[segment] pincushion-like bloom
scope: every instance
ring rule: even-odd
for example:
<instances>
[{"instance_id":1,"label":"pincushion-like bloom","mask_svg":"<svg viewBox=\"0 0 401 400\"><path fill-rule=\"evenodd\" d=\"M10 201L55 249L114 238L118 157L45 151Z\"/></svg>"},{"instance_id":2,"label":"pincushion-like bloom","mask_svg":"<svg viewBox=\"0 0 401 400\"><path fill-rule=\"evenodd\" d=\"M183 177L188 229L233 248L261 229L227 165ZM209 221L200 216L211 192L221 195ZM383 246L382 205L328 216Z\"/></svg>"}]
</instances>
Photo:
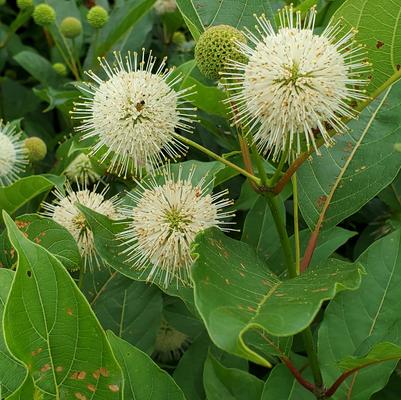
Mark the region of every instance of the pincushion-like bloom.
<instances>
[{"instance_id":1,"label":"pincushion-like bloom","mask_svg":"<svg viewBox=\"0 0 401 400\"><path fill-rule=\"evenodd\" d=\"M20 134L16 133L16 129L9 124L3 125L0 120L0 186L5 186L14 182L23 170L28 161L27 156L27 151L22 140L20 138Z\"/></svg>"},{"instance_id":2,"label":"pincushion-like bloom","mask_svg":"<svg viewBox=\"0 0 401 400\"><path fill-rule=\"evenodd\" d=\"M156 339L154 350L152 356L156 361L163 363L170 363L179 360L182 355L189 346L191 342L189 337L185 334L181 332L176 329L171 325L163 318L162 318L159 330Z\"/></svg>"},{"instance_id":3,"label":"pincushion-like bloom","mask_svg":"<svg viewBox=\"0 0 401 400\"><path fill-rule=\"evenodd\" d=\"M101 65L108 78L104 80L91 71L86 74L96 83L87 83L81 87L88 95L82 102L76 103L72 118L81 119L81 125L76 129L84 133L83 138L96 137L97 141L92 150L92 154L100 153L102 162L111 157L110 170L116 171L120 175L126 175L134 170L140 174L142 167L151 170L168 158L176 158L185 151L186 147L177 140L173 135L176 128L190 132L193 108L188 108L185 104L186 97L190 94L190 87L175 92L174 88L181 78L179 76L171 78L172 70L166 69L166 59L163 59L159 66L155 69L156 59L150 54L146 59L144 49L141 57L136 53L130 54L124 59L116 52L115 57L115 63L111 65L105 60L101 60Z\"/></svg>"},{"instance_id":4,"label":"pincushion-like bloom","mask_svg":"<svg viewBox=\"0 0 401 400\"><path fill-rule=\"evenodd\" d=\"M73 160L65 170L64 173L71 182L76 182L81 185L85 187L89 184L94 183L99 180L100 176L94 169L91 162L89 157L85 154L81 153Z\"/></svg>"},{"instance_id":5,"label":"pincushion-like bloom","mask_svg":"<svg viewBox=\"0 0 401 400\"><path fill-rule=\"evenodd\" d=\"M77 207L77 202L96 212L104 215L112 219L117 219L119 216L116 207L116 198L106 199L105 196L108 189L107 187L100 193L95 192L96 188L92 191L85 188L78 188L78 191L74 191L68 184L66 187L66 194L63 194L58 188L53 192L56 197L55 203L44 203L44 215L49 217L67 229L72 235L76 241L84 262L85 271L88 267L92 270L94 266L100 267L99 259L95 249L93 232L88 227L85 217Z\"/></svg>"},{"instance_id":6,"label":"pincushion-like bloom","mask_svg":"<svg viewBox=\"0 0 401 400\"><path fill-rule=\"evenodd\" d=\"M166 13L170 13L176 11L177 7L176 0L157 0L154 6L156 13L161 15Z\"/></svg>"},{"instance_id":7,"label":"pincushion-like bloom","mask_svg":"<svg viewBox=\"0 0 401 400\"><path fill-rule=\"evenodd\" d=\"M230 63L230 71L225 74L227 88L232 92L230 102L236 104L236 120L246 124L254 134L254 140L264 154L272 154L274 159L289 146L291 155L297 155L304 149L317 148L315 140L320 135L328 146L332 141L331 136L328 132L329 128L338 133L345 131L346 127L341 118L353 118L356 114L350 104L354 101L365 99L366 95L362 87L368 82L360 77L368 68L363 48L354 43L355 29L344 32L340 22L329 26L319 35L314 33L316 10L312 8L303 23L300 12L295 12L291 5L280 12L281 27L276 32L265 16L258 17L258 36L248 32L246 35L251 45L237 41L238 47L249 60L245 63L234 61Z\"/></svg>"},{"instance_id":8,"label":"pincushion-like bloom","mask_svg":"<svg viewBox=\"0 0 401 400\"><path fill-rule=\"evenodd\" d=\"M133 206L122 206L119 213L130 220L128 227L119 236L125 247L122 254L127 254L129 262L133 263L131 267L148 271L148 280L162 282L166 287L174 279L187 283L189 279L189 271L192 261L190 246L198 233L210 227L219 227L223 230L229 230L226 225L231 223L223 220L232 216L233 212L224 212L223 208L232 204L231 200L223 199L226 191L215 194L209 194L208 185L204 176L197 184L192 183L194 175L194 169L184 178L181 168L176 178L168 169L157 180L154 176L144 183L138 183L139 187L137 191L128 194Z\"/></svg>"}]
</instances>

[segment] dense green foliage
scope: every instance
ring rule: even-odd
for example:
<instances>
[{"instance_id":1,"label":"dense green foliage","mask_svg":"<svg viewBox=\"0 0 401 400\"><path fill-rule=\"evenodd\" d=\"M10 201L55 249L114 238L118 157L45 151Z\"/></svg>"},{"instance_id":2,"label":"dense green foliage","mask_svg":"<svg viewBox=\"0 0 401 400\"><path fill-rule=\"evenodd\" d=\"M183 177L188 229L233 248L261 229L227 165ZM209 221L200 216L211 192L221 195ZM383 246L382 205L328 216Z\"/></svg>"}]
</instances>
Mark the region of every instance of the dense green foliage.
<instances>
[{"instance_id":1,"label":"dense green foliage","mask_svg":"<svg viewBox=\"0 0 401 400\"><path fill-rule=\"evenodd\" d=\"M2 185L1 176L5 163L0 156L0 399L109 400L306 400L311 399L392 400L400 397L401 322L401 0L300 0L291 2L303 17L317 1L316 32L321 33L330 20L358 30L355 41L364 45L370 70L366 73L366 97L351 105L360 112L357 119L343 120L350 130L335 136L332 147L321 147L319 155L311 148L290 159L274 160L254 147L251 134L239 123L220 78L225 58L246 62L246 56L238 53L231 37L247 42L240 31L257 34L255 15L265 14L275 28L280 24L277 11L288 3L284 0L176 0L98 0L50 0L46 1L8 0L0 6L0 118L21 133L26 158L17 179ZM188 280L149 279L150 261L140 270L129 257L131 248L126 233L136 223L76 201L79 218L72 221L82 228L77 235L64 223L49 214L49 204L73 190L87 189L100 191L108 199L130 207L148 186L162 183L161 176L150 177L146 158L142 175L131 169L135 161L128 160L126 171L111 168L114 162L104 150L93 152L96 140L89 135L83 139L75 110L90 96L81 82L89 81L88 70L107 80L98 63L103 56L116 69L114 54L142 54L142 47L173 68L167 82L177 80L174 90L189 90L182 106L195 115L193 132L186 131L185 126L175 126L174 138L186 148L168 165L170 177L187 177L199 197L223 191L234 202L225 204L232 229L224 232L212 224L200 230L190 245L192 261ZM89 231L95 259L87 258L80 241ZM180 229L182 221L174 214L169 221ZM140 113L148 98L133 106ZM208 37L213 39L213 47L208 47Z\"/></svg>"}]
</instances>

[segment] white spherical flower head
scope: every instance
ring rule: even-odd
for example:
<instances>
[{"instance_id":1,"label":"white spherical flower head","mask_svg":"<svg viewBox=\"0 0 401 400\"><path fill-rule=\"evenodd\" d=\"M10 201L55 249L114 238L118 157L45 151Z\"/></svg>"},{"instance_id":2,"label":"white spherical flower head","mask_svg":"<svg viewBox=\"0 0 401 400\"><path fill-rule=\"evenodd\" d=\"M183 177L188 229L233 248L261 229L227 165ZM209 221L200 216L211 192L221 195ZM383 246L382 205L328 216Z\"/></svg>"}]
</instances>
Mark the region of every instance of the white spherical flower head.
<instances>
[{"instance_id":1,"label":"white spherical flower head","mask_svg":"<svg viewBox=\"0 0 401 400\"><path fill-rule=\"evenodd\" d=\"M100 179L100 175L95 171L93 167L89 157L85 154L81 153L73 160L65 170L64 173L71 182L77 182L84 187L89 184L94 183Z\"/></svg>"},{"instance_id":2,"label":"white spherical flower head","mask_svg":"<svg viewBox=\"0 0 401 400\"><path fill-rule=\"evenodd\" d=\"M254 133L254 139L264 154L272 154L274 159L288 148L291 155L297 155L304 149L313 147L317 152L316 137L320 135L328 146L332 141L328 130L333 129L337 134L345 131L346 127L341 118L353 118L356 114L349 103L367 98L362 88L368 82L360 77L367 70L369 65L364 59L365 53L361 46L354 44L355 29L343 34L341 24L329 25L321 35L314 34L314 29L316 10L312 8L303 23L300 12L294 13L291 5L280 12L281 26L276 33L269 21L263 16L258 18L260 38L250 32L246 34L251 46L238 42L238 46L248 59L247 63L231 62L229 72L225 75L228 89L232 91L231 102L237 104L237 120L247 124Z\"/></svg>"},{"instance_id":3,"label":"white spherical flower head","mask_svg":"<svg viewBox=\"0 0 401 400\"><path fill-rule=\"evenodd\" d=\"M141 189L128 195L133 201L133 206L121 207L120 213L131 221L128 226L119 236L125 246L123 253L128 255L128 262L132 262L133 268L148 270L148 280L162 283L166 286L175 279L185 284L189 282L189 271L192 261L190 246L198 233L210 227L219 227L223 230L229 230L226 219L233 216L233 212L223 212L224 207L231 205L231 201L223 198L227 191L216 194L209 194L208 185L204 176L197 184L193 184L194 169L184 178L181 169L175 178L168 169L162 176L159 182L154 177L144 184L137 183Z\"/></svg>"},{"instance_id":4,"label":"white spherical flower head","mask_svg":"<svg viewBox=\"0 0 401 400\"><path fill-rule=\"evenodd\" d=\"M189 346L191 342L190 338L184 333L179 331L172 326L163 318L162 318L159 330L156 339L154 350L152 356L155 360L164 364L173 362L178 361L185 351Z\"/></svg>"},{"instance_id":5,"label":"white spherical flower head","mask_svg":"<svg viewBox=\"0 0 401 400\"><path fill-rule=\"evenodd\" d=\"M157 0L154 6L155 9L157 14L161 15L167 13L171 13L175 11L176 11L177 7L176 0Z\"/></svg>"},{"instance_id":6,"label":"white spherical flower head","mask_svg":"<svg viewBox=\"0 0 401 400\"><path fill-rule=\"evenodd\" d=\"M68 184L66 187L66 195L56 188L55 193L56 199L54 203L44 203L44 215L51 218L58 223L66 228L72 235L76 241L84 262L85 271L89 267L90 271L95 266L100 267L99 259L95 249L93 233L87 225L85 217L77 207L77 202L96 212L104 215L112 219L118 219L119 215L116 209L116 199L112 198L108 200L105 198L108 188L107 186L101 193L96 193L96 188L92 191L85 188L79 188L76 192Z\"/></svg>"},{"instance_id":7,"label":"white spherical flower head","mask_svg":"<svg viewBox=\"0 0 401 400\"><path fill-rule=\"evenodd\" d=\"M190 92L191 88L175 91L174 87L180 81L180 77L171 78L172 69L165 69L167 59L163 59L159 66L155 69L156 59L150 54L146 60L144 49L140 58L137 53L130 54L123 60L120 54L115 53L115 62L112 66L106 61L102 59L101 64L107 76L105 81L90 71L87 74L96 84L86 84L82 88L89 96L83 98L83 102L76 103L73 113L73 117L81 120L82 124L76 129L84 133L83 138L97 137L97 141L92 150L92 155L102 151L101 162L111 157L110 169L125 177L134 170L141 175L142 167L150 171L168 158L178 158L187 148L174 137L176 127L185 131L191 131L192 113L194 109L185 106L185 101Z\"/></svg>"},{"instance_id":8,"label":"white spherical flower head","mask_svg":"<svg viewBox=\"0 0 401 400\"><path fill-rule=\"evenodd\" d=\"M0 186L4 186L9 185L18 179L19 174L24 170L25 166L28 162L27 153L23 140L20 139L20 134L16 134L16 129L9 124L3 125L0 120Z\"/></svg>"}]
</instances>

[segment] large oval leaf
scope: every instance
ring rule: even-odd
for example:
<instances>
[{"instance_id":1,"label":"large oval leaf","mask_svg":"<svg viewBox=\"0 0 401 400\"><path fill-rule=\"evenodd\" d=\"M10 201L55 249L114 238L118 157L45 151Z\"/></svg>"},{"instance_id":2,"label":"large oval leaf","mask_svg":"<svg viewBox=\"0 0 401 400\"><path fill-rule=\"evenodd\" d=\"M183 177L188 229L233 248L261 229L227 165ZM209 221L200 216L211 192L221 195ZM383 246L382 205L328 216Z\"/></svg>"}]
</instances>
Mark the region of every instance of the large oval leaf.
<instances>
[{"instance_id":1,"label":"large oval leaf","mask_svg":"<svg viewBox=\"0 0 401 400\"><path fill-rule=\"evenodd\" d=\"M110 342L117 359L121 366L123 371L126 384L124 390L124 399L148 400L185 400L185 397L181 390L171 377L154 363L149 356L109 331L108 336Z\"/></svg>"},{"instance_id":2,"label":"large oval leaf","mask_svg":"<svg viewBox=\"0 0 401 400\"><path fill-rule=\"evenodd\" d=\"M249 347L246 342L248 332L253 330L262 331L277 338L271 338L272 349L279 347L277 336L290 336L300 332L310 325L320 308L323 301L333 298L338 292L345 290L354 290L359 286L363 269L359 264L350 264L334 259L322 268L312 269L297 278L284 281L279 280L256 255L253 249L246 244L229 238L217 229L209 229L198 235L195 244L194 252L197 259L193 266L194 295L196 306L204 321L211 338L217 346L226 351L264 365L269 365L268 361ZM270 340L264 335L264 340Z\"/></svg>"},{"instance_id":3,"label":"large oval leaf","mask_svg":"<svg viewBox=\"0 0 401 400\"><path fill-rule=\"evenodd\" d=\"M350 123L351 132L336 138L336 143L333 147L322 149L322 156L314 156L313 160L305 162L298 171L300 198L300 208L305 220L311 229L322 222L325 228L329 228L337 224L357 211L393 181L401 167L400 153L395 150L394 144L401 141L401 82L395 85L388 91L363 111L359 119Z\"/></svg>"},{"instance_id":4,"label":"large oval leaf","mask_svg":"<svg viewBox=\"0 0 401 400\"><path fill-rule=\"evenodd\" d=\"M37 388L54 399L65 398L92 398L96 392L96 399L105 400L119 399L123 381L120 370L103 331L86 300L60 262L44 248L26 239L7 214L3 213L10 241L18 254L18 267L4 312L4 332L7 344L13 355L26 365Z\"/></svg>"},{"instance_id":5,"label":"large oval leaf","mask_svg":"<svg viewBox=\"0 0 401 400\"><path fill-rule=\"evenodd\" d=\"M350 355L356 354L367 339L371 340L373 345L387 339L387 335L392 332L396 333L400 331L401 304L399 300L401 295L401 231L397 231L376 242L363 253L359 259L368 272L357 291L341 294L332 301L325 312L324 320L319 330L319 356L327 385L329 385L345 370L356 366L355 362L362 363L367 361L349 359ZM366 400L375 392L385 386L396 364L396 362L389 362L361 370L347 380L340 388L335 398L341 400L347 397L347 393L351 390L348 398L354 400ZM394 344L401 346L401 334L398 339L393 337ZM391 349L399 352L399 348ZM344 357L346 359L337 365Z\"/></svg>"},{"instance_id":6,"label":"large oval leaf","mask_svg":"<svg viewBox=\"0 0 401 400\"><path fill-rule=\"evenodd\" d=\"M3 325L1 321L0 332L0 392L2 396L9 396L17 390L25 380L28 371L15 359L8 349L4 340L3 329ZM0 319L2 322L4 309L14 276L14 272L10 270L0 269Z\"/></svg>"}]
</instances>

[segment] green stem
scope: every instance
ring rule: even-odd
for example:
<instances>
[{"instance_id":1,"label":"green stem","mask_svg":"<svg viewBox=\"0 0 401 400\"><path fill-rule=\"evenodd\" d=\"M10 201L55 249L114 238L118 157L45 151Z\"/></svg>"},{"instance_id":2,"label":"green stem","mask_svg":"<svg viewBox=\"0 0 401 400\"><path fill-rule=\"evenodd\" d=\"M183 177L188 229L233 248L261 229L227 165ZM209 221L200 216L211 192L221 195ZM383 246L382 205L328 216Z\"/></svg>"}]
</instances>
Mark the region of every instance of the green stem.
<instances>
[{"instance_id":1,"label":"green stem","mask_svg":"<svg viewBox=\"0 0 401 400\"><path fill-rule=\"evenodd\" d=\"M259 153L255 144L253 144L252 147L252 152L256 161L256 165L261 179L262 185L268 187L269 185L269 180L266 173L265 167L264 167L262 158L261 158Z\"/></svg>"},{"instance_id":2,"label":"green stem","mask_svg":"<svg viewBox=\"0 0 401 400\"><path fill-rule=\"evenodd\" d=\"M308 358L310 367L313 375L315 384L318 389L322 391L324 387L323 380L321 372L317 355L314 344L312 332L310 327L307 327L301 334L305 348ZM321 398L317 393L316 396L318 399Z\"/></svg>"},{"instance_id":3,"label":"green stem","mask_svg":"<svg viewBox=\"0 0 401 400\"><path fill-rule=\"evenodd\" d=\"M266 196L270 210L274 220L284 254L286 262L289 277L294 278L298 276L297 270L294 263L291 246L285 226L280 214L277 197L267 194ZM310 366L314 377L314 381L318 391L316 395L317 398L321 398L320 391L323 391L323 381L317 356L314 346L312 333L310 327L309 327L300 334L303 340L306 352L308 356Z\"/></svg>"},{"instance_id":4,"label":"green stem","mask_svg":"<svg viewBox=\"0 0 401 400\"><path fill-rule=\"evenodd\" d=\"M173 136L182 142L192 147L197 149L212 158L228 166L257 184L259 187L261 184L261 180L257 177L237 165L218 155L212 151L197 143L187 138L176 133L173 133Z\"/></svg>"},{"instance_id":5,"label":"green stem","mask_svg":"<svg viewBox=\"0 0 401 400\"><path fill-rule=\"evenodd\" d=\"M84 265L82 261L81 264L79 273L78 288L81 289L82 289L83 285L84 277Z\"/></svg>"},{"instance_id":6,"label":"green stem","mask_svg":"<svg viewBox=\"0 0 401 400\"><path fill-rule=\"evenodd\" d=\"M298 276L300 273L300 260L301 256L300 251L299 224L298 194L297 183L297 177L295 173L292 178L293 192L293 204L294 224L294 228L295 250L295 268Z\"/></svg>"},{"instance_id":7,"label":"green stem","mask_svg":"<svg viewBox=\"0 0 401 400\"><path fill-rule=\"evenodd\" d=\"M288 158L289 148L289 143L287 143L285 150L282 154L278 165L275 172L269 181L269 186L273 186L278 180L285 164Z\"/></svg>"},{"instance_id":8,"label":"green stem","mask_svg":"<svg viewBox=\"0 0 401 400\"><path fill-rule=\"evenodd\" d=\"M293 278L297 276L291 246L286 229L284 222L281 217L277 197L273 196L269 194L266 194L267 201L274 220L277 231L278 232L285 259L289 277Z\"/></svg>"}]
</instances>

